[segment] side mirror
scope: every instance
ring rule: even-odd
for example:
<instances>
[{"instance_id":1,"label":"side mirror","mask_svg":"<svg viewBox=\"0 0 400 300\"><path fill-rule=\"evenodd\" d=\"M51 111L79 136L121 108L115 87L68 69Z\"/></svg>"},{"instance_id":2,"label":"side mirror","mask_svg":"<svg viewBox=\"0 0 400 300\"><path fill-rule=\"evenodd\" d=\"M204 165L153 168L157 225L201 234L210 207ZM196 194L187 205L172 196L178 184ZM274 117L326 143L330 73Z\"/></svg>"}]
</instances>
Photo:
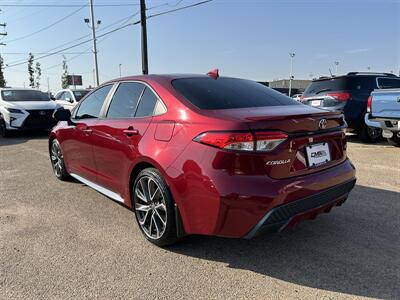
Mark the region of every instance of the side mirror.
<instances>
[{"instance_id":1,"label":"side mirror","mask_svg":"<svg viewBox=\"0 0 400 300\"><path fill-rule=\"evenodd\" d=\"M57 109L53 114L53 118L58 121L66 121L70 122L71 117L71 113L70 110L62 109Z\"/></svg>"},{"instance_id":2,"label":"side mirror","mask_svg":"<svg viewBox=\"0 0 400 300\"><path fill-rule=\"evenodd\" d=\"M50 96L50 99L54 101L57 99L53 96Z\"/></svg>"},{"instance_id":3,"label":"side mirror","mask_svg":"<svg viewBox=\"0 0 400 300\"><path fill-rule=\"evenodd\" d=\"M67 98L66 96L65 101L67 101L71 103L74 101L70 98L68 96Z\"/></svg>"}]
</instances>

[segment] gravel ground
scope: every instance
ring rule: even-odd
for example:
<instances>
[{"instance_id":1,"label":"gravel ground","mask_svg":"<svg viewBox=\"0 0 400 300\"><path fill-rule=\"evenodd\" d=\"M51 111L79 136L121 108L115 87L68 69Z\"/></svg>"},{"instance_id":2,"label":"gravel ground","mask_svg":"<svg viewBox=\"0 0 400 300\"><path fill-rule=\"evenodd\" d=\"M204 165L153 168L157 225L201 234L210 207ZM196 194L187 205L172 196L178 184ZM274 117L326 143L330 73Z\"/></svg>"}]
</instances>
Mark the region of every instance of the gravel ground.
<instances>
[{"instance_id":1,"label":"gravel ground","mask_svg":"<svg viewBox=\"0 0 400 300\"><path fill-rule=\"evenodd\" d=\"M307 221L284 233L260 237L250 241L199 236L192 236L168 249L157 248L143 238L130 211L91 189L77 182L60 182L53 176L47 153L47 137L43 135L20 135L7 139L0 139L0 299L34 299L111 298L116 299L173 298L177 299L274 298L342 299L364 297L400 299L400 149L383 144L366 146L350 136L348 153L357 168L358 183L345 205L319 217L313 221Z\"/></svg>"}]
</instances>

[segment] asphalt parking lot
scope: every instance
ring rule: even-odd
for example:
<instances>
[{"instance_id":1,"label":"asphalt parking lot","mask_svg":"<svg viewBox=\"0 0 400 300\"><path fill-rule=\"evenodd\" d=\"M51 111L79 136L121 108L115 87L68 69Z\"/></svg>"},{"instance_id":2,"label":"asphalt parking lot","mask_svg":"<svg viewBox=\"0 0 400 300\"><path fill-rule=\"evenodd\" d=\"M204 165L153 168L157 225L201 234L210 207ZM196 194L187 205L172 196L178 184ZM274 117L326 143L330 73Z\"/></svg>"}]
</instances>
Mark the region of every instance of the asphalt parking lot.
<instances>
[{"instance_id":1,"label":"asphalt parking lot","mask_svg":"<svg viewBox=\"0 0 400 300\"><path fill-rule=\"evenodd\" d=\"M304 298L321 299L363 297L386 298L400 298L400 150L383 143L376 145L365 145L350 136L348 153L357 168L357 185L345 205L319 217L313 221L307 221L284 233L260 237L251 241L197 236L192 236L168 249L157 248L143 238L130 211L95 191L77 182L60 182L53 176L47 153L47 138L46 134L30 136L22 134L8 139L0 139L0 299L50 298L55 299L84 298L191 298L202 299L225 298Z\"/></svg>"}]
</instances>

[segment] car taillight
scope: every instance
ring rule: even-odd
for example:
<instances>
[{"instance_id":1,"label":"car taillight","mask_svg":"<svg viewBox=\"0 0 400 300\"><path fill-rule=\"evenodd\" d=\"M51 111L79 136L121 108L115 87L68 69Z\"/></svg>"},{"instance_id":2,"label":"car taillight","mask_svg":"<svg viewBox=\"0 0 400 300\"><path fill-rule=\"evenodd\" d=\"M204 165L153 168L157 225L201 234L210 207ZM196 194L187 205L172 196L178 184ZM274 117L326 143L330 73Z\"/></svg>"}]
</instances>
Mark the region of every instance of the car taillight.
<instances>
[{"instance_id":1,"label":"car taillight","mask_svg":"<svg viewBox=\"0 0 400 300\"><path fill-rule=\"evenodd\" d=\"M336 92L332 93L327 93L327 95L332 97L336 99L338 101L344 101L342 102L349 100L351 98L351 94L347 92Z\"/></svg>"},{"instance_id":2,"label":"car taillight","mask_svg":"<svg viewBox=\"0 0 400 300\"><path fill-rule=\"evenodd\" d=\"M370 113L371 113L372 109L372 96L370 96L368 97L367 106L367 112Z\"/></svg>"},{"instance_id":3,"label":"car taillight","mask_svg":"<svg viewBox=\"0 0 400 300\"><path fill-rule=\"evenodd\" d=\"M274 149L285 140L287 139L288 135L284 133L280 132L257 132L253 133L249 132L207 132L201 134L192 140L200 143L222 149L244 151L249 151L266 152L271 151Z\"/></svg>"}]
</instances>

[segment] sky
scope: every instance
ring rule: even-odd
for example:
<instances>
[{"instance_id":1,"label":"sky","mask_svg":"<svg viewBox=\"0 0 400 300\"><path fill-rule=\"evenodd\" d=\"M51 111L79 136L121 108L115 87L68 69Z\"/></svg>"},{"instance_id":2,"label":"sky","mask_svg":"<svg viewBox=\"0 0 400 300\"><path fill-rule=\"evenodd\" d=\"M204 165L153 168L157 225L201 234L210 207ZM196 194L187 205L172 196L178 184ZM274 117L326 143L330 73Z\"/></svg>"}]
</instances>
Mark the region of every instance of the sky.
<instances>
[{"instance_id":1,"label":"sky","mask_svg":"<svg viewBox=\"0 0 400 300\"><path fill-rule=\"evenodd\" d=\"M354 71L400 72L400 0L215 0L205 4L148 19L149 73L205 73L214 68L219 68L221 75L245 78L261 81L288 78L290 71L290 52L294 52L293 73L295 79L308 79L335 73L335 61L339 61L338 74ZM68 43L91 33L83 19L89 17L89 7L11 7L6 5L49 4L62 4L87 5L87 0L0 0L0 23L6 22L8 35L1 40L7 46L0 46L0 52L6 65L5 74L8 86L28 86L27 57L30 51L38 58L44 53L57 51L90 38ZM119 64L123 76L141 74L140 25L133 25L98 39L98 52L100 83L119 77ZM41 90L47 90L47 77L50 84L50 90L54 92L61 88L62 54L66 57L70 74L82 75L84 86L93 85L93 58L90 41L81 45L38 60L42 67ZM130 22L139 20L139 0L94 0L94 4L117 4L121 6L95 6L95 18L102 21L97 30L98 35ZM147 0L147 16L198 2L202 0ZM66 46L50 50L63 44ZM20 61L22 65L12 66Z\"/></svg>"}]
</instances>

